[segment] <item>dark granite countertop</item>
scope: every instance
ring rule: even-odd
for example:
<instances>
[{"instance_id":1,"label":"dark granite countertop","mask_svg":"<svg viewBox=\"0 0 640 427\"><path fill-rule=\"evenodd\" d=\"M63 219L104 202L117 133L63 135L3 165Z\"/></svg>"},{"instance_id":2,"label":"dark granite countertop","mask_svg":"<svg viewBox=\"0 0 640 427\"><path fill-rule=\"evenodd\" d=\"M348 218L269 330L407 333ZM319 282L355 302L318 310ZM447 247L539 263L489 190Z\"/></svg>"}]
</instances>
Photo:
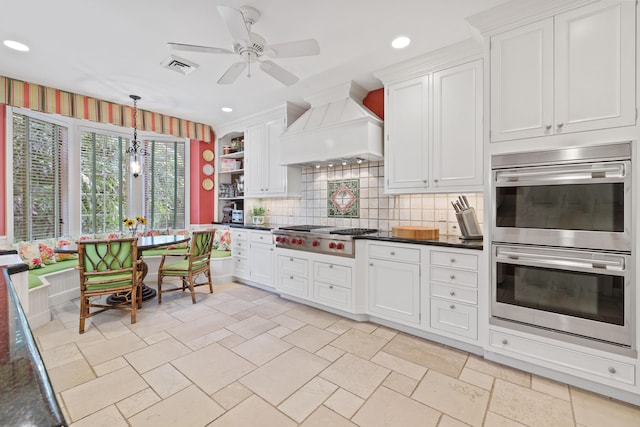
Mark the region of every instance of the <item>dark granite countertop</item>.
<instances>
[{"instance_id":1,"label":"dark granite countertop","mask_svg":"<svg viewBox=\"0 0 640 427\"><path fill-rule=\"evenodd\" d=\"M413 239L394 237L391 236L391 232L380 232L375 235L369 235L355 236L354 239L360 239L384 241L388 242L405 243L427 245L447 247L481 250L483 249L483 240L463 240L456 236L442 235L436 240L427 240Z\"/></svg>"},{"instance_id":2,"label":"dark granite countertop","mask_svg":"<svg viewBox=\"0 0 640 427\"><path fill-rule=\"evenodd\" d=\"M0 267L0 311L4 314L0 320L0 426L63 426L67 425L56 400L47 373L21 306L10 282L10 277L6 267Z\"/></svg>"},{"instance_id":3,"label":"dark granite countertop","mask_svg":"<svg viewBox=\"0 0 640 427\"><path fill-rule=\"evenodd\" d=\"M227 226L231 228L238 228L254 230L265 231L271 231L278 227L264 225L258 226L250 224L227 223L213 223L214 225Z\"/></svg>"}]
</instances>

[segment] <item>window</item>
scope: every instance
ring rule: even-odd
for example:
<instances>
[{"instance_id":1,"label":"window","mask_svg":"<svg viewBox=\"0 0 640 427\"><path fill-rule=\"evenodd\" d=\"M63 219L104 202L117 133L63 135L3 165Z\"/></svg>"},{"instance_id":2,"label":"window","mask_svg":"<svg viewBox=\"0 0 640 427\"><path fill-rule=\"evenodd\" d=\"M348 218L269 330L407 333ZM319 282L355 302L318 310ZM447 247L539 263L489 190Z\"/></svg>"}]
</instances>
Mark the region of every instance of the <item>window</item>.
<instances>
[{"instance_id":1,"label":"window","mask_svg":"<svg viewBox=\"0 0 640 427\"><path fill-rule=\"evenodd\" d=\"M130 139L114 134L82 130L81 135L81 163L80 167L82 180L81 185L81 233L101 233L119 231L123 229L122 220L126 215L129 188L128 157L125 152Z\"/></svg>"},{"instance_id":2,"label":"window","mask_svg":"<svg viewBox=\"0 0 640 427\"><path fill-rule=\"evenodd\" d=\"M185 228L186 219L185 190L186 173L185 166L185 143L181 141L159 141L144 141L145 147L149 155L145 160L145 165L143 172L145 183L144 195L145 199L145 216L149 228Z\"/></svg>"},{"instance_id":3,"label":"window","mask_svg":"<svg viewBox=\"0 0 640 427\"><path fill-rule=\"evenodd\" d=\"M58 237L67 231L67 212L68 200L64 184L67 180L68 161L67 156L68 128L60 125L23 114L14 113L13 118L13 188L14 210L13 232L15 241Z\"/></svg>"}]
</instances>

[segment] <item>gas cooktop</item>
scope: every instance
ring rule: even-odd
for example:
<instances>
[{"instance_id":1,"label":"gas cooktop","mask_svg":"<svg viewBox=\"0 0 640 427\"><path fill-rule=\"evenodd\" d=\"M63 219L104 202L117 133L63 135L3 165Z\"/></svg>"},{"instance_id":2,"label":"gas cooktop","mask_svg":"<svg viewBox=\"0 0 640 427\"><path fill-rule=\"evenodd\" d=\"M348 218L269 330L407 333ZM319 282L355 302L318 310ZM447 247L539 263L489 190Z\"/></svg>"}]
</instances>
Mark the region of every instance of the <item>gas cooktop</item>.
<instances>
[{"instance_id":1,"label":"gas cooktop","mask_svg":"<svg viewBox=\"0 0 640 427\"><path fill-rule=\"evenodd\" d=\"M318 225L294 225L292 226L279 227L279 230L298 232L309 232L325 234L348 235L354 236L368 234L376 233L380 230L367 228L359 228L333 227Z\"/></svg>"}]
</instances>

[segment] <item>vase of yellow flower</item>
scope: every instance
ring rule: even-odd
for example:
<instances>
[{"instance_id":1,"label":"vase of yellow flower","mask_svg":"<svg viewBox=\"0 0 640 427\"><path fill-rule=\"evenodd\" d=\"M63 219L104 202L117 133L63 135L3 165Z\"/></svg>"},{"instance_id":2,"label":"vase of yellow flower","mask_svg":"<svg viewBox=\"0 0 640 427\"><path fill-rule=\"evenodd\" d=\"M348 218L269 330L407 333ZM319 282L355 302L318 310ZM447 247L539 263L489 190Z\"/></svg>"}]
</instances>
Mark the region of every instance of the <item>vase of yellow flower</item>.
<instances>
[{"instance_id":1,"label":"vase of yellow flower","mask_svg":"<svg viewBox=\"0 0 640 427\"><path fill-rule=\"evenodd\" d=\"M136 237L140 227L140 233L146 223L146 219L140 216L136 216L135 219L125 218L123 220L125 227L127 227L132 237Z\"/></svg>"}]
</instances>

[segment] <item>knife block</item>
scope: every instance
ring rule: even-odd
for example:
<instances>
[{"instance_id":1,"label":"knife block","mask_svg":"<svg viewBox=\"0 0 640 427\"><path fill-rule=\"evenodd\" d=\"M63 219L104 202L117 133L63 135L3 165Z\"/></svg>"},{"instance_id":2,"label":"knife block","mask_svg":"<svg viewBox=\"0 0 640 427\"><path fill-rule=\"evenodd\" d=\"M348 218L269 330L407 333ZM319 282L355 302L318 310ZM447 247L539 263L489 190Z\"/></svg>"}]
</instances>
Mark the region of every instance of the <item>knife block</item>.
<instances>
[{"instance_id":1,"label":"knife block","mask_svg":"<svg viewBox=\"0 0 640 427\"><path fill-rule=\"evenodd\" d=\"M462 235L459 239L466 240L482 240L483 238L482 231L478 222L475 210L474 208L468 208L463 211L459 213L456 213L456 218L460 228Z\"/></svg>"}]
</instances>

